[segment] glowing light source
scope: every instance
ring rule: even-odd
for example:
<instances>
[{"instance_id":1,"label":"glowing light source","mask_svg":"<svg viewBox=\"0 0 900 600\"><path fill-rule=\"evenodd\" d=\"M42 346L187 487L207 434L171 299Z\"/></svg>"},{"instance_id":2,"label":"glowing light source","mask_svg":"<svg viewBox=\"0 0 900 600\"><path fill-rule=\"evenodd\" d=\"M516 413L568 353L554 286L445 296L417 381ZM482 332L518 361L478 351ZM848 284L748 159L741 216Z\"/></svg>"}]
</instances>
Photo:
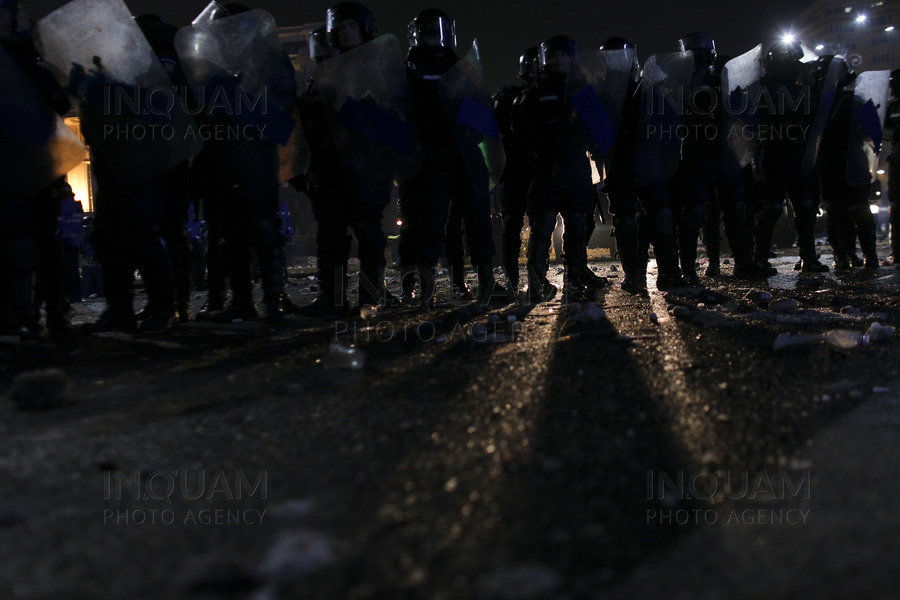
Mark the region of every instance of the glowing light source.
<instances>
[{"instance_id":1,"label":"glowing light source","mask_svg":"<svg viewBox=\"0 0 900 600\"><path fill-rule=\"evenodd\" d=\"M885 170L884 169L880 169L875 172L879 175L881 175L885 174Z\"/></svg>"},{"instance_id":2,"label":"glowing light source","mask_svg":"<svg viewBox=\"0 0 900 600\"><path fill-rule=\"evenodd\" d=\"M815 50L819 51L824 50L825 46L823 44L819 44L815 46Z\"/></svg>"},{"instance_id":3,"label":"glowing light source","mask_svg":"<svg viewBox=\"0 0 900 600\"><path fill-rule=\"evenodd\" d=\"M870 211L873 215L877 215L880 211L880 207L877 205L871 204L870 207Z\"/></svg>"},{"instance_id":4,"label":"glowing light source","mask_svg":"<svg viewBox=\"0 0 900 600\"><path fill-rule=\"evenodd\" d=\"M886 32L890 32L894 30L896 28L892 25L887 27L883 30Z\"/></svg>"},{"instance_id":5,"label":"glowing light source","mask_svg":"<svg viewBox=\"0 0 900 600\"><path fill-rule=\"evenodd\" d=\"M859 14L855 19L857 23L865 23L867 19L867 16L863 14Z\"/></svg>"},{"instance_id":6,"label":"glowing light source","mask_svg":"<svg viewBox=\"0 0 900 600\"><path fill-rule=\"evenodd\" d=\"M782 39L783 42L789 44L793 43L796 39L795 35L792 33L785 33L787 34L783 34Z\"/></svg>"}]
</instances>

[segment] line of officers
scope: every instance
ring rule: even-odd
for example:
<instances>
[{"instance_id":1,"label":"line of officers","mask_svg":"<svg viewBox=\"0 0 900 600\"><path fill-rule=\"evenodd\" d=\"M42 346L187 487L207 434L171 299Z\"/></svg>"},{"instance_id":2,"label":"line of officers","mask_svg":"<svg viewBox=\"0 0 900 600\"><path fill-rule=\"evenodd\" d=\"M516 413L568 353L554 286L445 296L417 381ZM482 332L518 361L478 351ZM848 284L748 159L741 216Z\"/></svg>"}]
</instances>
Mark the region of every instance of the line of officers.
<instances>
[{"instance_id":1,"label":"line of officers","mask_svg":"<svg viewBox=\"0 0 900 600\"><path fill-rule=\"evenodd\" d=\"M846 176L848 162L860 143L878 153L881 122L874 142L851 134L859 108L852 89L856 76L842 59L829 56L809 60L798 41L781 41L753 60L763 77L745 83L761 91L748 115L726 115L721 102L702 107L703 98L721 98L723 69L730 57L718 56L712 36L700 31L678 40L679 61L688 56L687 83L691 111L683 100L667 132L665 118L654 119L653 93L647 95L635 47L620 36L606 40L599 50L624 53L632 58L621 114L598 125L586 117L592 106L578 104L579 90L570 79L583 49L573 38L558 34L519 57L520 85L504 87L490 99L506 158L498 189L502 213L502 264L508 281L505 290L495 282L489 265L495 249L491 240L489 186L491 162L475 170L453 121L454 110L443 85L457 64L455 22L443 10L423 10L409 25L408 77L422 152L421 169L399 185L403 229L399 237L404 300L433 301L434 267L445 242L454 299L472 299L462 274L462 235L479 278L474 297L478 302L547 301L559 291L547 278L552 235L560 215L564 223L565 301L584 300L609 283L587 267L587 248L601 196L592 179L592 161L603 177L602 192L608 195L618 253L625 274L622 289L646 295L649 247L658 261L658 289L701 285L695 265L701 232L711 262L706 275L720 275L720 225L722 221L735 262L733 275L746 278L768 277L777 273L769 261L775 226L790 198L800 256L797 271L828 272L817 254L814 229L822 200L827 206L829 240L834 250L836 269L877 268L875 219L869 209L871 175L867 164L862 183ZM388 196L388 182L360 205L346 205L317 184L325 167L311 134L313 162L307 187L319 221L319 261L323 292L304 314L339 315L346 311L343 280L349 244L346 229L352 227L359 241L361 269L360 303L396 303L381 287L384 243L379 221ZM345 1L329 10L326 27L312 38L311 55L321 62L371 42L378 36L375 17L364 5ZM519 294L521 235L526 214L530 225L525 290ZM311 80L306 99L314 103L316 82ZM752 149L752 158L742 162L737 154ZM865 259L855 254L857 238ZM336 170L329 175L334 182L343 174Z\"/></svg>"},{"instance_id":2,"label":"line of officers","mask_svg":"<svg viewBox=\"0 0 900 600\"><path fill-rule=\"evenodd\" d=\"M277 177L268 176L280 160L272 145L250 140L225 146L207 143L203 152L149 183L136 186L95 153L96 192L94 246L103 268L108 307L93 330L160 330L191 318L184 252L179 250L184 221L189 196L203 198L210 227L210 299L203 317L224 322L259 318L252 296L251 255L256 253L266 321L279 322L286 310L312 317L339 317L348 313L350 230L360 249L359 305L396 306L406 302L428 306L435 301L435 269L443 250L450 261L453 298L498 304L548 301L559 291L547 278L552 233L560 214L565 224L565 301L587 300L608 283L587 268L587 250L601 196L592 178L592 161L603 178L627 291L644 294L650 246L658 262L658 289L700 284L695 265L701 230L711 262L707 275L718 275L718 231L723 219L738 277L765 277L776 273L768 262L774 229L787 197L792 201L802 271L823 272L829 268L818 260L813 230L821 199L825 199L836 268L849 268L858 236L867 267L877 267L874 220L868 208L869 185L850 185L843 175L849 149L853 78L845 63L826 56L805 64L799 43L781 42L767 51L762 84L776 109L759 111L756 131L795 132L756 140L754 158L745 165L729 158L721 106L676 113L677 131L665 131L666 118L648 121L647 86L633 44L622 38L609 38L600 49L630 57L620 113L586 117L600 105L572 84L573 66L583 52L576 39L556 35L519 57L521 83L486 96L476 47L462 58L456 52L456 22L441 9L424 9L409 25L409 49L398 85L391 36L379 36L375 15L359 2L340 2L327 11L325 28L310 37L310 53L319 65L299 99L299 114L309 151L309 167L289 181L310 196L317 224L317 264L320 292L314 303L297 309L284 295L284 238L279 234ZM33 282L38 259L28 261L39 235L31 235L25 249L6 243L4 252L19 323L32 334L39 332ZM688 89L720 92L722 68L728 59L717 55L711 35L695 32L678 41L679 60L690 57ZM386 237L381 222L397 182L403 227L400 234L401 299L389 294L384 283ZM136 20L176 84L180 83L173 27L150 15ZM490 191L498 179L503 219L502 263L508 280L505 288L494 279ZM827 128L813 132L815 114L836 66L840 64ZM64 301L45 290L48 327L65 328ZM133 313L133 270L141 271L149 302L141 315ZM530 224L525 289L519 294L521 237L525 214ZM463 266L464 247L478 276L474 294L466 287ZM816 169L804 169L811 137L818 135ZM247 13L247 6L232 4L220 8L217 19ZM231 302L225 307L224 279L231 287ZM888 125L900 119L900 110L889 110ZM385 118L385 106L397 108L393 121ZM17 1L1 0L0 15ZM793 103L807 92L812 104ZM22 241L21 226L9 238ZM105 140L87 140L100 149Z\"/></svg>"}]
</instances>

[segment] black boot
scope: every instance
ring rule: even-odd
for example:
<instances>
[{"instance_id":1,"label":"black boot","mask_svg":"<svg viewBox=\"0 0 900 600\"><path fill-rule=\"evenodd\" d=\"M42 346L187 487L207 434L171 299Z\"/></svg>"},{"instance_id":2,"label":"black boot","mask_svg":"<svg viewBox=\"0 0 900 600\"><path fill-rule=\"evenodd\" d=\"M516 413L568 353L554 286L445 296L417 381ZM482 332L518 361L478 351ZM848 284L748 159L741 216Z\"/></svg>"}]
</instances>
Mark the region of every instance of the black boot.
<instances>
[{"instance_id":1,"label":"black boot","mask_svg":"<svg viewBox=\"0 0 900 600\"><path fill-rule=\"evenodd\" d=\"M505 305L509 303L510 299L506 289L495 280L492 269L490 264L476 266L476 270L478 278L478 285L475 293L475 297L479 304L486 305Z\"/></svg>"}]
</instances>

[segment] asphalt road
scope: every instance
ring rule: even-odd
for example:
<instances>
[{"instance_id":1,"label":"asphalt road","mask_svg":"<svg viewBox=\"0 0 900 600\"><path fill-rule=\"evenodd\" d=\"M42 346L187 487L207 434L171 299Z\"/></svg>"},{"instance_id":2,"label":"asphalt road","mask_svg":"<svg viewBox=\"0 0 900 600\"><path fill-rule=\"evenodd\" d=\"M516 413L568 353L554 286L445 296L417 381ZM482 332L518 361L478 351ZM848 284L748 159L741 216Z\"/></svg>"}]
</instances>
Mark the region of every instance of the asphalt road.
<instances>
[{"instance_id":1,"label":"asphalt road","mask_svg":"<svg viewBox=\"0 0 900 600\"><path fill-rule=\"evenodd\" d=\"M778 258L779 275L768 280L703 279L707 287L632 297L618 289L612 262L591 263L614 282L591 307L573 307L554 302L486 311L474 305L440 304L430 312L408 308L330 324L291 316L285 325L192 323L162 334L88 336L78 332L36 345L0 337L0 436L0 598L254 598L423 598L436 599L896 597L900 516L893 514L900 382L900 347L895 339L838 352L821 342L775 350L776 336L900 325L900 272L892 268L810 276L792 271L793 257ZM18 375L49 367L64 371L68 386L62 407L40 411L17 410L12 400ZM88 321L103 309L100 299L79 304L76 321ZM744 298L753 289L796 302L796 309L770 302ZM307 278L288 290L297 304L312 300Z\"/></svg>"}]
</instances>

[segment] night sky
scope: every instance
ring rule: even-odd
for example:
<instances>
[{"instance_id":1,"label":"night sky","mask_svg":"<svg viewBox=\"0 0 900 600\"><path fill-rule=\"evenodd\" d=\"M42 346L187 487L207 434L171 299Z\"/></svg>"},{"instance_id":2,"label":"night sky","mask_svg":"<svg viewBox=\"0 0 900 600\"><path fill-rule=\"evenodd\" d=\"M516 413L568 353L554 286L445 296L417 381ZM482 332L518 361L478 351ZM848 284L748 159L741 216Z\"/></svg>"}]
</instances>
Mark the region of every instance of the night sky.
<instances>
[{"instance_id":1,"label":"night sky","mask_svg":"<svg viewBox=\"0 0 900 600\"><path fill-rule=\"evenodd\" d=\"M674 51L679 37L694 31L708 31L714 36L719 53L737 55L762 42L766 43L790 27L797 12L809 4L811 0L756 0L752 2L731 0L706 0L686 2L669 2L638 0L614 2L511 0L456 0L444 3L426 4L409 0L370 0L365 3L376 15L382 33L394 33L405 47L406 24L423 8L440 7L456 19L461 54L468 50L474 37L478 38L489 84L492 88L515 81L518 57L525 48L560 33L572 36L586 48L595 49L605 39L612 36L623 36L635 42L642 62L653 53ZM260 4L243 2L252 8L263 8L272 13L279 25L295 25L324 20L325 12L335 0L267 0ZM202 0L169 1L149 0L125 0L133 15L154 12L176 26L187 25L207 4ZM67 2L60 0L24 0L23 9L36 20Z\"/></svg>"}]
</instances>

